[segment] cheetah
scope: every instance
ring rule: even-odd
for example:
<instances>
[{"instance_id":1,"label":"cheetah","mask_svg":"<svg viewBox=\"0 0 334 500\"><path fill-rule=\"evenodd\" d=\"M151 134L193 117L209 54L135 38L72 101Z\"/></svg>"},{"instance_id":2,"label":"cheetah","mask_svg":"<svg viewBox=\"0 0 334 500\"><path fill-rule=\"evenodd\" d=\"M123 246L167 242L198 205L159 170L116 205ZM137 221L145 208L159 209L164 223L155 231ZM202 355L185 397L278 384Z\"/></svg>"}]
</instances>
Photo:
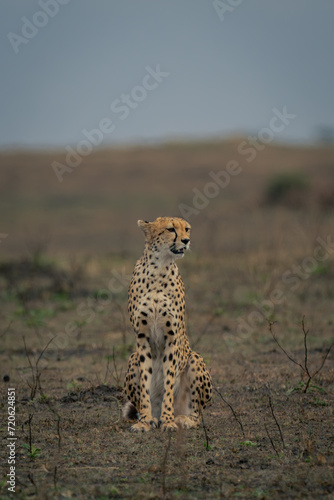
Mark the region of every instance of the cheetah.
<instances>
[{"instance_id":1,"label":"cheetah","mask_svg":"<svg viewBox=\"0 0 334 500\"><path fill-rule=\"evenodd\" d=\"M175 431L178 427L185 428L198 427L200 420L200 412L211 402L212 392L212 383L210 375L201 356L191 350L185 328L185 295L184 286L175 261L183 257L190 244L190 224L179 217L160 217L152 222L138 220L138 226L143 230L145 237L145 248L142 257L137 261L129 287L128 308L130 319L136 335L137 349L130 357L124 385L124 390L127 400L123 410L124 417L138 420L130 429L135 432L144 432L161 426L163 431Z\"/></svg>"}]
</instances>

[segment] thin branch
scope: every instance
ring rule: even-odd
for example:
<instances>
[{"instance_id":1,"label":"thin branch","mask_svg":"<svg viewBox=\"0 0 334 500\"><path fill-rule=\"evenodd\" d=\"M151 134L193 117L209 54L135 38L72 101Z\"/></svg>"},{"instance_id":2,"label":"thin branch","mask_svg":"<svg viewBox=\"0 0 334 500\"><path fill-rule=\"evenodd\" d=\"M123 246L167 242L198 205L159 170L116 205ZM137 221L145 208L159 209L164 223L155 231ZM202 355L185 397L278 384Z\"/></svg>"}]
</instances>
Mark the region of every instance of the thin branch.
<instances>
[{"instance_id":1,"label":"thin branch","mask_svg":"<svg viewBox=\"0 0 334 500\"><path fill-rule=\"evenodd\" d=\"M288 359L301 368L303 372L307 375L308 378L304 388L303 392L306 393L311 383L313 378L321 371L334 344L333 342L329 347L319 367L316 371L311 374L309 370L308 363L308 353L307 338L309 331L305 327L305 316L302 317L301 325L304 337L304 366L303 366L290 356L285 349L281 346L273 332L272 325L273 327L274 322L268 321L269 326L269 330L272 336L276 343L288 358Z\"/></svg>"},{"instance_id":2,"label":"thin branch","mask_svg":"<svg viewBox=\"0 0 334 500\"><path fill-rule=\"evenodd\" d=\"M54 485L54 489L57 490L57 484L58 480L57 475L57 466L55 466L54 469L53 479Z\"/></svg>"},{"instance_id":3,"label":"thin branch","mask_svg":"<svg viewBox=\"0 0 334 500\"><path fill-rule=\"evenodd\" d=\"M34 479L34 476L32 472L29 472L27 476L32 485L35 487L36 493L37 495L38 493L38 489Z\"/></svg>"},{"instance_id":4,"label":"thin branch","mask_svg":"<svg viewBox=\"0 0 334 500\"><path fill-rule=\"evenodd\" d=\"M29 434L29 451L31 455L32 453L32 431L31 424L34 414L29 414L28 420Z\"/></svg>"},{"instance_id":5,"label":"thin branch","mask_svg":"<svg viewBox=\"0 0 334 500\"><path fill-rule=\"evenodd\" d=\"M54 335L56 336L52 337L43 349L40 354L37 360L36 365L36 369L40 360L44 354L44 353L50 344L56 337L58 335Z\"/></svg>"},{"instance_id":6,"label":"thin branch","mask_svg":"<svg viewBox=\"0 0 334 500\"><path fill-rule=\"evenodd\" d=\"M203 412L201 408L199 409L200 413L203 427L206 440L205 446L206 450L209 450L209 437L208 435L206 426L204 420Z\"/></svg>"},{"instance_id":7,"label":"thin branch","mask_svg":"<svg viewBox=\"0 0 334 500\"><path fill-rule=\"evenodd\" d=\"M8 332L14 320L11 320L5 329L0 336L0 338L4 337Z\"/></svg>"},{"instance_id":8,"label":"thin branch","mask_svg":"<svg viewBox=\"0 0 334 500\"><path fill-rule=\"evenodd\" d=\"M107 383L109 370L109 364L110 360L108 355L107 358L107 363L105 375L104 379L104 383L108 384Z\"/></svg>"},{"instance_id":9,"label":"thin branch","mask_svg":"<svg viewBox=\"0 0 334 500\"><path fill-rule=\"evenodd\" d=\"M231 404L226 401L224 397L222 395L217 389L215 386L214 389L216 392L227 406L229 407L232 412L235 419L239 425L244 438L245 438L245 434L243 425L241 421L237 416Z\"/></svg>"},{"instance_id":10,"label":"thin branch","mask_svg":"<svg viewBox=\"0 0 334 500\"><path fill-rule=\"evenodd\" d=\"M309 332L309 330L306 330L304 320L305 316L303 316L301 323L302 329L304 336L304 349L305 356L304 358L305 370L310 380L312 377L310 373L309 374L308 363L308 353L307 340L307 336Z\"/></svg>"},{"instance_id":11,"label":"thin branch","mask_svg":"<svg viewBox=\"0 0 334 500\"><path fill-rule=\"evenodd\" d=\"M298 366L305 372L306 372L305 368L298 362L293 358L289 354L281 345L278 340L276 336L274 335L272 327L276 322L273 322L268 320L269 330L274 340L278 346L282 351L288 358L289 360Z\"/></svg>"},{"instance_id":12,"label":"thin branch","mask_svg":"<svg viewBox=\"0 0 334 500\"><path fill-rule=\"evenodd\" d=\"M334 343L332 343L327 350L327 351L319 368L313 375L314 378L322 369L331 350L334 344Z\"/></svg>"},{"instance_id":13,"label":"thin branch","mask_svg":"<svg viewBox=\"0 0 334 500\"><path fill-rule=\"evenodd\" d=\"M272 415L277 427L279 431L280 436L283 446L283 448L285 448L285 444L283 434L281 430L281 428L275 414L274 410L271 396L270 392L270 388L268 385L268 399L271 412Z\"/></svg>"},{"instance_id":14,"label":"thin branch","mask_svg":"<svg viewBox=\"0 0 334 500\"><path fill-rule=\"evenodd\" d=\"M29 354L27 348L25 340L25 337L23 336L25 351L29 364L32 374L33 384L31 387L29 383L28 384L31 389L31 399L33 399L36 393L35 378L35 372L31 362Z\"/></svg>"},{"instance_id":15,"label":"thin branch","mask_svg":"<svg viewBox=\"0 0 334 500\"><path fill-rule=\"evenodd\" d=\"M119 400L116 397L112 396L111 395L111 400L114 400L116 402L119 414L118 418L114 423L113 421L112 425L117 424L119 424L121 420L122 416L122 407Z\"/></svg>"},{"instance_id":16,"label":"thin branch","mask_svg":"<svg viewBox=\"0 0 334 500\"><path fill-rule=\"evenodd\" d=\"M60 452L61 446L61 425L60 427L61 418L59 414L57 414L57 428L58 444L58 452Z\"/></svg>"},{"instance_id":17,"label":"thin branch","mask_svg":"<svg viewBox=\"0 0 334 500\"><path fill-rule=\"evenodd\" d=\"M274 450L277 456L279 456L279 454L270 435L268 430L267 427L266 423L264 423L264 425L267 435Z\"/></svg>"},{"instance_id":18,"label":"thin branch","mask_svg":"<svg viewBox=\"0 0 334 500\"><path fill-rule=\"evenodd\" d=\"M31 389L31 394L30 396L33 400L35 396L37 391L37 387L40 391L41 395L43 394L40 382L40 379L41 373L38 366L39 362L50 344L54 339L57 336L55 336L49 340L49 341L43 349L40 354L36 362L35 363L35 367L33 367L27 348L25 340L25 337L23 336L25 351L29 364L32 374L33 383L32 386L28 383L28 384Z\"/></svg>"}]
</instances>

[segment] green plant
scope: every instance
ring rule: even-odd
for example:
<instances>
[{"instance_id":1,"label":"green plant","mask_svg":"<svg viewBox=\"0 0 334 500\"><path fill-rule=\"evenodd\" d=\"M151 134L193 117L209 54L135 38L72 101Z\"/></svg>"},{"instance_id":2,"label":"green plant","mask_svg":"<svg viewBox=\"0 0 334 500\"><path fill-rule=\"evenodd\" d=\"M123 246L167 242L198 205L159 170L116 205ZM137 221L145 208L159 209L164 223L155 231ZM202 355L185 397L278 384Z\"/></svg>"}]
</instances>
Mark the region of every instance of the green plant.
<instances>
[{"instance_id":1,"label":"green plant","mask_svg":"<svg viewBox=\"0 0 334 500\"><path fill-rule=\"evenodd\" d=\"M149 474L147 471L143 476L139 477L138 481L141 483L147 483L149 480Z\"/></svg>"},{"instance_id":2,"label":"green plant","mask_svg":"<svg viewBox=\"0 0 334 500\"><path fill-rule=\"evenodd\" d=\"M248 440L240 442L240 445L250 447L257 447L258 445L258 443L250 441L251 440Z\"/></svg>"},{"instance_id":3,"label":"green plant","mask_svg":"<svg viewBox=\"0 0 334 500\"><path fill-rule=\"evenodd\" d=\"M311 273L311 274L316 275L325 275L328 273L329 269L329 267L327 263L318 263L312 268Z\"/></svg>"},{"instance_id":4,"label":"green plant","mask_svg":"<svg viewBox=\"0 0 334 500\"><path fill-rule=\"evenodd\" d=\"M116 496L114 497L119 497L120 495L119 490L114 486L112 486L110 490L110 493L111 497Z\"/></svg>"},{"instance_id":5,"label":"green plant","mask_svg":"<svg viewBox=\"0 0 334 500\"><path fill-rule=\"evenodd\" d=\"M81 389L82 385L76 380L74 379L68 383L67 386L66 385L68 391L72 391L74 390L79 391Z\"/></svg>"},{"instance_id":6,"label":"green plant","mask_svg":"<svg viewBox=\"0 0 334 500\"><path fill-rule=\"evenodd\" d=\"M27 450L27 453L29 457L33 459L37 458L40 454L41 449L39 448L37 448L33 445L30 446L29 444L23 442L22 447Z\"/></svg>"},{"instance_id":7,"label":"green plant","mask_svg":"<svg viewBox=\"0 0 334 500\"><path fill-rule=\"evenodd\" d=\"M253 496L254 498L258 498L262 499L269 498L268 491L264 489L260 488L255 488L253 492Z\"/></svg>"},{"instance_id":8,"label":"green plant","mask_svg":"<svg viewBox=\"0 0 334 500\"><path fill-rule=\"evenodd\" d=\"M44 402L44 404L48 404L50 400L50 396L46 395L48 394L42 393L41 393L39 397L39 402L43 404Z\"/></svg>"},{"instance_id":9,"label":"green plant","mask_svg":"<svg viewBox=\"0 0 334 500\"><path fill-rule=\"evenodd\" d=\"M310 383L306 383L302 381L299 381L297 385L292 387L286 391L286 394L289 395L294 392L307 392L307 390L313 391L316 390L325 393L327 392L322 388L321 387L316 385L311 382Z\"/></svg>"},{"instance_id":10,"label":"green plant","mask_svg":"<svg viewBox=\"0 0 334 500\"><path fill-rule=\"evenodd\" d=\"M21 318L26 322L27 326L34 328L41 326L45 326L45 319L50 318L55 316L55 312L51 309L43 308L28 309L24 306L20 306L15 310L14 315Z\"/></svg>"},{"instance_id":11,"label":"green plant","mask_svg":"<svg viewBox=\"0 0 334 500\"><path fill-rule=\"evenodd\" d=\"M316 406L328 406L328 403L326 401L318 399L319 398L314 398L312 402L313 405Z\"/></svg>"},{"instance_id":12,"label":"green plant","mask_svg":"<svg viewBox=\"0 0 334 500\"><path fill-rule=\"evenodd\" d=\"M79 329L86 325L87 323L87 321L85 320L75 320L74 323Z\"/></svg>"}]
</instances>

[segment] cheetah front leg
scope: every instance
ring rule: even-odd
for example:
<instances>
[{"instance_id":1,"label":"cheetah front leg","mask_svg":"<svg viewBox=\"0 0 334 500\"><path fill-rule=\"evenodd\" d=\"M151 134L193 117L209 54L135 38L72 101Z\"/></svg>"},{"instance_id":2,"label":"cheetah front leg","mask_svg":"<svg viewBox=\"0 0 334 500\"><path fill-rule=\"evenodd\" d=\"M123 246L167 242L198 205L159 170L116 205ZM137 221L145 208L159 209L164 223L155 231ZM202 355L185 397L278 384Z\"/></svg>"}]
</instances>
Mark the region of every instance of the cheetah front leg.
<instances>
[{"instance_id":1,"label":"cheetah front leg","mask_svg":"<svg viewBox=\"0 0 334 500\"><path fill-rule=\"evenodd\" d=\"M175 330L170 328L170 321L166 321L167 332L165 335L165 346L163 360L164 394L162 404L160 422L161 420L161 426L163 431L177 431L177 426L174 420L174 396L175 374L176 365L175 348ZM173 326L176 330L176 322Z\"/></svg>"},{"instance_id":2,"label":"cheetah front leg","mask_svg":"<svg viewBox=\"0 0 334 500\"><path fill-rule=\"evenodd\" d=\"M137 335L137 355L139 375L139 415L138 422L131 427L131 431L138 432L145 432L158 426L157 419L153 419L152 415L150 395L150 391L152 376L152 360L151 349L149 341L149 329L145 313L141 313L144 315L140 317L136 323L136 328L138 328Z\"/></svg>"}]
</instances>

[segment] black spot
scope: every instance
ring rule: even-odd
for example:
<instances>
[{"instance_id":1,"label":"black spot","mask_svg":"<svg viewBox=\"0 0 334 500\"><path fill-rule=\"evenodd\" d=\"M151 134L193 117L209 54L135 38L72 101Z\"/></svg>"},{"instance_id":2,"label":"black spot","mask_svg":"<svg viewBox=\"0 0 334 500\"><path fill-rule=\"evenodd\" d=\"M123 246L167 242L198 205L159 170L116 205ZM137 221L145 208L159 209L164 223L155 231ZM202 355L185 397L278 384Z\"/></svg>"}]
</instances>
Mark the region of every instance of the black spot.
<instances>
[{"instance_id":1,"label":"black spot","mask_svg":"<svg viewBox=\"0 0 334 500\"><path fill-rule=\"evenodd\" d=\"M145 356L143 355L141 355L139 359L140 362L144 362L145 360Z\"/></svg>"}]
</instances>

